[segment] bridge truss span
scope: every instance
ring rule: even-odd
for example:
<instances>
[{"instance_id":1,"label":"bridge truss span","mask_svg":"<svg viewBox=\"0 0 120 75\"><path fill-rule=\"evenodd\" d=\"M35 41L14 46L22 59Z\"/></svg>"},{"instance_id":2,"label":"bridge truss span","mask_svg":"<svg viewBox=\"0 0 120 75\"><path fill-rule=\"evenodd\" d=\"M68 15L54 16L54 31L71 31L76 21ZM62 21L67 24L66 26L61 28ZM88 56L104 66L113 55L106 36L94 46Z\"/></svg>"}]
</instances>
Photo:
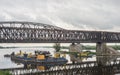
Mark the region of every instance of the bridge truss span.
<instances>
[{"instance_id":1,"label":"bridge truss span","mask_svg":"<svg viewBox=\"0 0 120 75\"><path fill-rule=\"evenodd\" d=\"M55 29L62 30L62 28L55 26L41 23L30 22L26 22L14 21L6 22L8 21L4 22L0 22L0 27L8 27L21 28L28 28L41 29Z\"/></svg>"},{"instance_id":2,"label":"bridge truss span","mask_svg":"<svg viewBox=\"0 0 120 75\"><path fill-rule=\"evenodd\" d=\"M44 24L40 26L39 24L42 24L40 23L22 22L0 22L0 43L70 43L74 42L79 43L89 43L104 42L108 42L110 43L115 42L113 43L118 42L120 42L120 33L112 32L95 31L87 31L71 30L67 30L57 27ZM37 25L38 27L35 26ZM18 25L20 26L17 26Z\"/></svg>"}]
</instances>

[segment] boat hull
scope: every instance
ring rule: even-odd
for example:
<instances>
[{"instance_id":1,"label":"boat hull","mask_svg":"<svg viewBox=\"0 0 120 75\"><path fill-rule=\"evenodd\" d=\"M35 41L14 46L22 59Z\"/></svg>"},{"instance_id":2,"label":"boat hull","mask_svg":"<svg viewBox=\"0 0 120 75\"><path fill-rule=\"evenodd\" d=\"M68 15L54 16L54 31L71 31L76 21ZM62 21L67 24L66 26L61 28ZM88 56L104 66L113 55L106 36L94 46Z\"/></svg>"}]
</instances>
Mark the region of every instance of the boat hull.
<instances>
[{"instance_id":1,"label":"boat hull","mask_svg":"<svg viewBox=\"0 0 120 75\"><path fill-rule=\"evenodd\" d=\"M11 56L11 59L13 62L25 64L38 65L49 66L62 65L66 64L68 61L64 58L56 58L50 57L52 58L40 59L42 60L38 59L40 60L33 58L28 58L16 56Z\"/></svg>"}]
</instances>

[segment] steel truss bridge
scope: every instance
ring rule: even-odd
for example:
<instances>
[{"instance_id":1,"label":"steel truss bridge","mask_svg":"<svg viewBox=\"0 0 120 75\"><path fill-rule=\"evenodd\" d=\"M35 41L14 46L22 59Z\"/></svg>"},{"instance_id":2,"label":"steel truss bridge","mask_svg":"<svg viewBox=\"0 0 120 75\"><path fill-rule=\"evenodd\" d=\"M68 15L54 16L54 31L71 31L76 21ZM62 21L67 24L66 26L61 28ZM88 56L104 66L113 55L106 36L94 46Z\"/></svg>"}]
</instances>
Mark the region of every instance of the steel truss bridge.
<instances>
[{"instance_id":1,"label":"steel truss bridge","mask_svg":"<svg viewBox=\"0 0 120 75\"><path fill-rule=\"evenodd\" d=\"M44 24L40 23L28 22L19 22L15 21L13 22L0 22L0 43L75 43L73 42L78 43L90 43L103 42L114 43L112 42L116 43L120 42L120 33L118 32L112 32L96 31L90 31L74 30L68 30L58 27L51 25Z\"/></svg>"}]
</instances>

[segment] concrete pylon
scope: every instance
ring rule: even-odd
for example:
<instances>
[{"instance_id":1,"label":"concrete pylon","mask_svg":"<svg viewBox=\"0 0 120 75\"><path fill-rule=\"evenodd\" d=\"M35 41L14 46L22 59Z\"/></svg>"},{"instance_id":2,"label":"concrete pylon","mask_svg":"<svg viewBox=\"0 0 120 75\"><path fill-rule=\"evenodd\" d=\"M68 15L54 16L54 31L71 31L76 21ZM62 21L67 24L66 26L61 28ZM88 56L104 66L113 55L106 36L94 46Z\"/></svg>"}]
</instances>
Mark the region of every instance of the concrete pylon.
<instances>
[{"instance_id":1,"label":"concrete pylon","mask_svg":"<svg viewBox=\"0 0 120 75\"><path fill-rule=\"evenodd\" d=\"M74 43L70 45L69 52L77 52L75 53L79 52L78 53L82 52L82 45L80 44L74 44ZM79 58L81 57L76 57L76 55L74 55L70 54L70 59L73 63L76 62L80 62L83 61Z\"/></svg>"},{"instance_id":2,"label":"concrete pylon","mask_svg":"<svg viewBox=\"0 0 120 75\"><path fill-rule=\"evenodd\" d=\"M115 52L117 51L113 49L114 48L108 47L107 48L106 43L102 43L100 42L96 44L96 57L97 55L96 59L97 57L98 66L99 66L98 70L99 70L97 74L94 75L108 75L107 73L110 73L106 70L103 70L101 67L110 63L108 62L111 62L111 59L115 58L112 56L108 56L110 55L118 53L119 52ZM109 74L109 75L113 75L114 70L113 72Z\"/></svg>"},{"instance_id":3,"label":"concrete pylon","mask_svg":"<svg viewBox=\"0 0 120 75\"><path fill-rule=\"evenodd\" d=\"M118 57L116 56L111 56L114 55L119 55L120 53L116 50L111 47L107 47L106 43L102 43L100 42L96 44L96 52L97 60L98 64L105 65L110 62L112 61L110 60L114 60Z\"/></svg>"},{"instance_id":4,"label":"concrete pylon","mask_svg":"<svg viewBox=\"0 0 120 75\"><path fill-rule=\"evenodd\" d=\"M106 43L104 43L98 42L96 45L96 54L97 58L96 56L98 64L102 65L106 65L107 62L109 58L105 57L104 55L108 54L107 50Z\"/></svg>"},{"instance_id":5,"label":"concrete pylon","mask_svg":"<svg viewBox=\"0 0 120 75\"><path fill-rule=\"evenodd\" d=\"M107 50L106 43L104 43L98 42L96 45L96 55L102 55L107 54Z\"/></svg>"}]
</instances>

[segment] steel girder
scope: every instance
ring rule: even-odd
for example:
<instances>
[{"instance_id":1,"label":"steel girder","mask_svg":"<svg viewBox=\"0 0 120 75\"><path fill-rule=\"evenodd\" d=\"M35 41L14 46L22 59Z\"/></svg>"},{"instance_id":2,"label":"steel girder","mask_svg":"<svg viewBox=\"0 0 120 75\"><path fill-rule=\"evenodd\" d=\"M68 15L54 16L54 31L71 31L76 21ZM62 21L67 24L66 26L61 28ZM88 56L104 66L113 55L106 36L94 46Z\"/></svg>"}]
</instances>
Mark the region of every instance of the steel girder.
<instances>
[{"instance_id":1,"label":"steel girder","mask_svg":"<svg viewBox=\"0 0 120 75\"><path fill-rule=\"evenodd\" d=\"M95 31L87 31L71 30L66 30L61 28L48 25L49 26L45 25L46 26L42 25L43 26L38 25L41 23L24 22L0 22L0 43L74 43L72 42L79 43L92 43L101 42L116 43L116 42L119 43L120 41L120 33L116 32L111 32ZM39 27L34 26L35 24Z\"/></svg>"}]
</instances>

